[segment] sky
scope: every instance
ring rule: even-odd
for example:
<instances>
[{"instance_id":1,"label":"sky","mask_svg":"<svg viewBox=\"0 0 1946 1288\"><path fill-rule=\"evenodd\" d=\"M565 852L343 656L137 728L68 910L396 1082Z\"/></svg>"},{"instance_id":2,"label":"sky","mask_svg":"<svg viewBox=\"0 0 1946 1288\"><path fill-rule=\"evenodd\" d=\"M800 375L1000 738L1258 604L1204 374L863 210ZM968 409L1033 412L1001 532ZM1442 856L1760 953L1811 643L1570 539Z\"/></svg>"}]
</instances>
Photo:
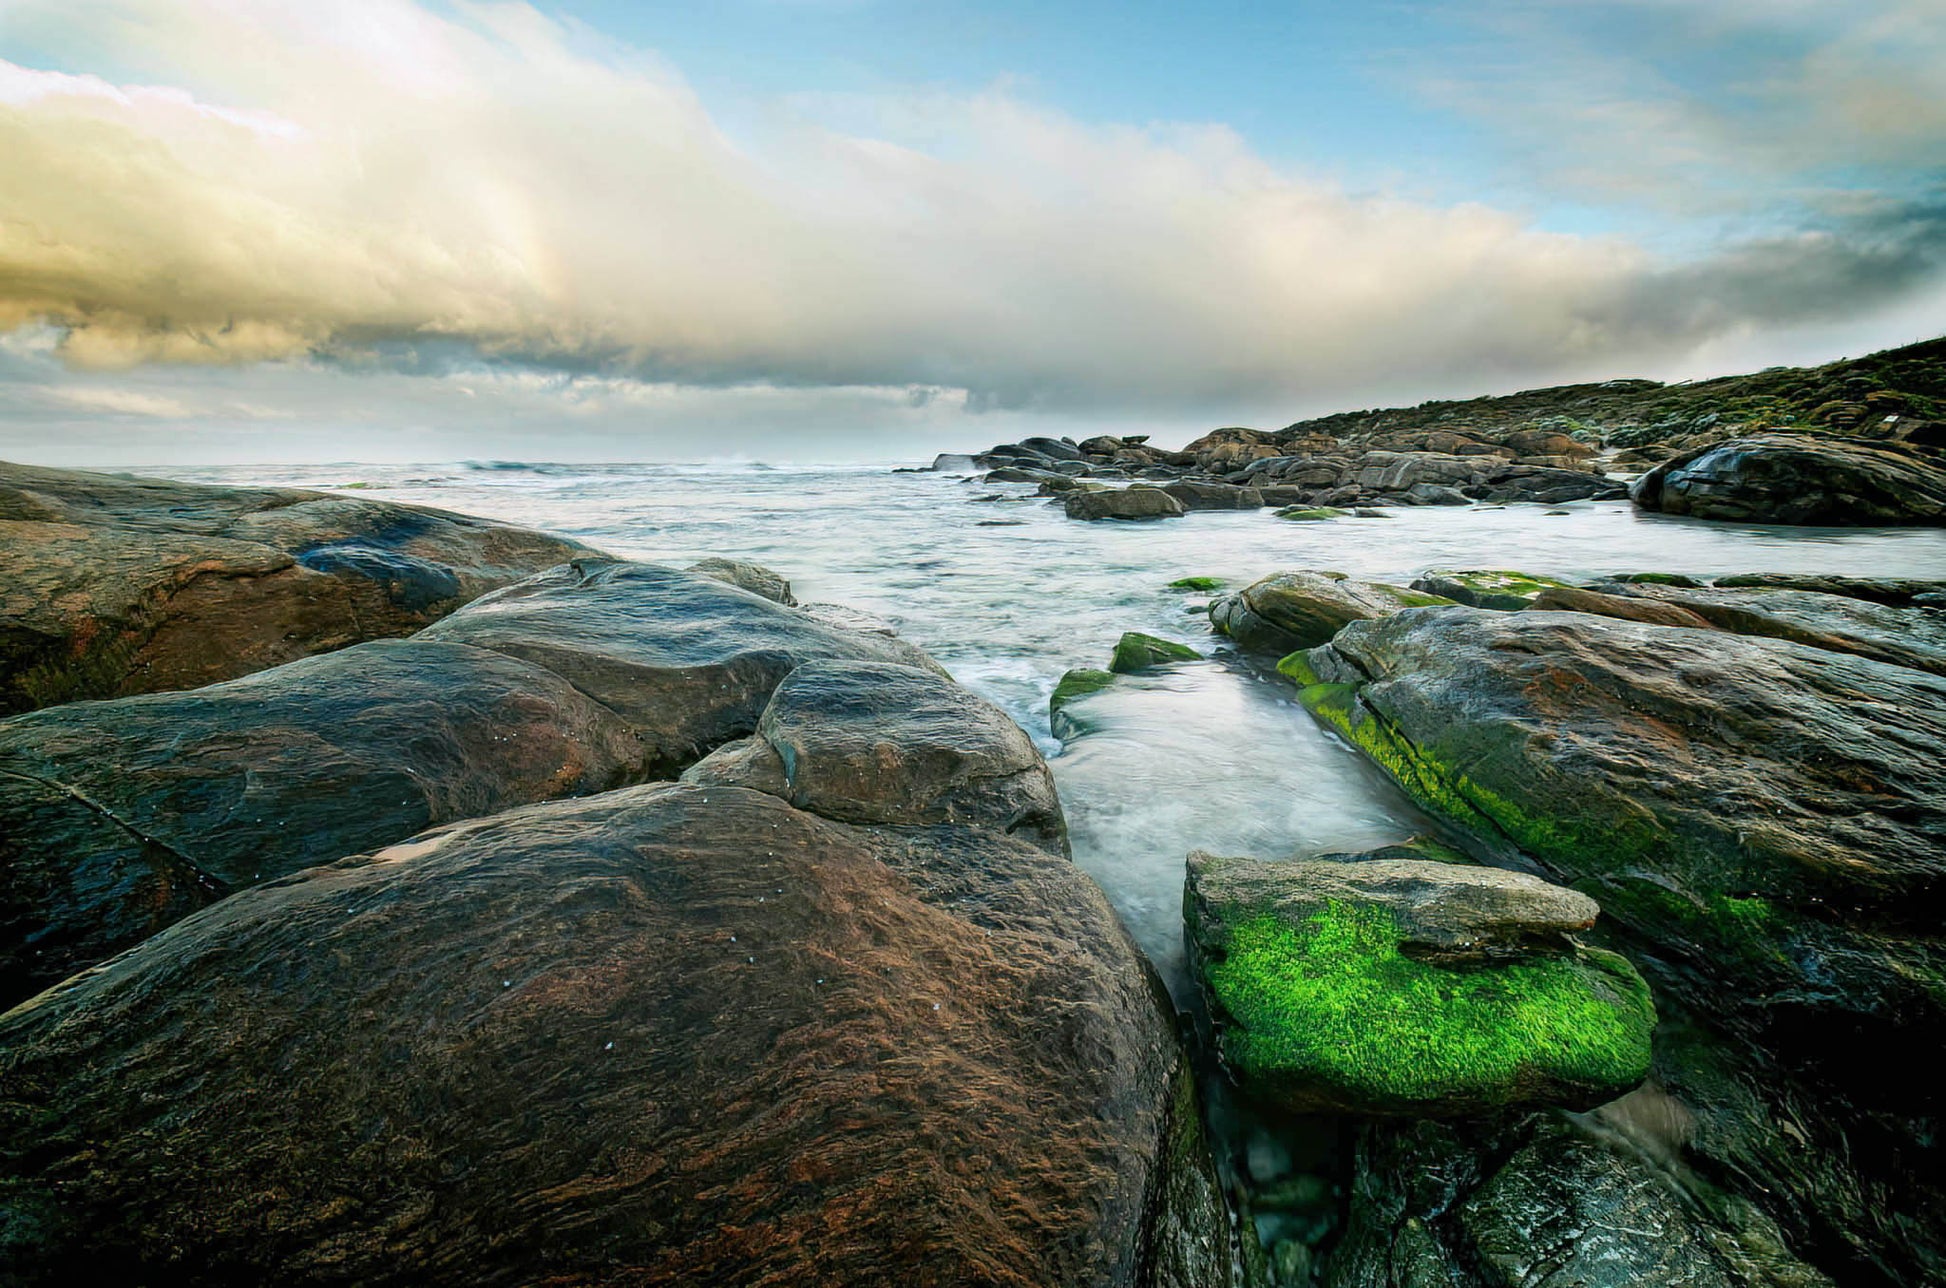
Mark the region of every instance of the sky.
<instances>
[{"instance_id":1,"label":"sky","mask_svg":"<svg viewBox=\"0 0 1946 1288\"><path fill-rule=\"evenodd\" d=\"M906 460L1044 433L1146 432L1177 443L1219 424L1279 426L1309 414L1624 375L1679 379L1853 355L1946 333L1946 0L1370 0L1362 4L808 0L483 4L406 0L0 0L0 457L58 464L641 459Z\"/></svg>"}]
</instances>

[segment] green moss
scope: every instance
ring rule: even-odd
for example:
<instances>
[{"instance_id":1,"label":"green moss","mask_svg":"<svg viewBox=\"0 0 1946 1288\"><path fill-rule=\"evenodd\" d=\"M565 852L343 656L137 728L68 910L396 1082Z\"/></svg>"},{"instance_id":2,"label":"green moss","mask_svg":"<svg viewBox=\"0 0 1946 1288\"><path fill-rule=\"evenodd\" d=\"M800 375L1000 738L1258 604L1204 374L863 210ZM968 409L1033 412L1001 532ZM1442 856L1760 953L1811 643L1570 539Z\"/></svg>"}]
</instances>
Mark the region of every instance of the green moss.
<instances>
[{"instance_id":1,"label":"green moss","mask_svg":"<svg viewBox=\"0 0 1946 1288\"><path fill-rule=\"evenodd\" d=\"M1334 519L1346 515L1347 511L1332 507L1315 507L1291 506L1275 511L1275 518L1297 521L1316 521Z\"/></svg>"},{"instance_id":2,"label":"green moss","mask_svg":"<svg viewBox=\"0 0 1946 1288\"><path fill-rule=\"evenodd\" d=\"M1406 608L1444 606L1452 605L1456 602L1443 596L1424 593L1383 583L1369 583L1374 590Z\"/></svg>"},{"instance_id":3,"label":"green moss","mask_svg":"<svg viewBox=\"0 0 1946 1288\"><path fill-rule=\"evenodd\" d=\"M1341 1103L1380 1106L1448 1101L1507 1102L1538 1081L1596 1090L1630 1088L1647 1075L1655 1011L1646 985L1624 958L1592 950L1493 966L1448 968L1403 956L1392 916L1383 909L1333 901L1298 927L1267 914L1235 927L1225 956L1206 971L1216 1001L1233 1023L1224 1029L1224 1053L1246 1079L1266 1088L1320 1086Z\"/></svg>"},{"instance_id":4,"label":"green moss","mask_svg":"<svg viewBox=\"0 0 1946 1288\"><path fill-rule=\"evenodd\" d=\"M1219 590L1226 584L1225 579L1211 576L1190 576L1177 579L1169 583L1167 588L1178 591L1207 593Z\"/></svg>"},{"instance_id":5,"label":"green moss","mask_svg":"<svg viewBox=\"0 0 1946 1288\"><path fill-rule=\"evenodd\" d=\"M1109 669L1116 673L1130 673L1177 661L1197 661L1201 655L1194 649L1182 644L1137 632L1128 632L1123 635L1116 645Z\"/></svg>"},{"instance_id":6,"label":"green moss","mask_svg":"<svg viewBox=\"0 0 1946 1288\"><path fill-rule=\"evenodd\" d=\"M1318 683L1318 678L1308 659L1308 650L1301 650L1287 655L1276 664L1277 671L1291 680L1301 689Z\"/></svg>"},{"instance_id":7,"label":"green moss","mask_svg":"<svg viewBox=\"0 0 1946 1288\"><path fill-rule=\"evenodd\" d=\"M1051 695L1049 704L1050 714L1056 713L1069 703L1077 699L1100 691L1108 687L1114 682L1115 676L1107 671L1095 669L1073 669L1064 674Z\"/></svg>"},{"instance_id":8,"label":"green moss","mask_svg":"<svg viewBox=\"0 0 1946 1288\"><path fill-rule=\"evenodd\" d=\"M1626 877L1580 882L1617 919L1663 939L1679 937L1718 960L1735 960L1750 970L1790 969L1791 914L1759 896L1683 893L1652 881Z\"/></svg>"}]
</instances>

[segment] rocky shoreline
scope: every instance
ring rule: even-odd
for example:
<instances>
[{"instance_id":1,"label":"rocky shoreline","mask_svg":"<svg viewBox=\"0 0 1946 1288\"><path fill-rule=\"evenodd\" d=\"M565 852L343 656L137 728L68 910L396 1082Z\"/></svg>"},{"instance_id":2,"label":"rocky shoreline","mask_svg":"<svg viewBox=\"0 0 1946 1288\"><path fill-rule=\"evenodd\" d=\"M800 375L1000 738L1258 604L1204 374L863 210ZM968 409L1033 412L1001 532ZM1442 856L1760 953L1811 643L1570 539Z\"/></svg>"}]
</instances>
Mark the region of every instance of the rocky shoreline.
<instances>
[{"instance_id":1,"label":"rocky shoreline","mask_svg":"<svg viewBox=\"0 0 1946 1288\"><path fill-rule=\"evenodd\" d=\"M1298 568L1231 590L1199 578L1215 647L1237 652L1437 819L1441 832L1362 854L1186 855L1183 929L1201 1000L1181 1016L1093 880L1072 864L1055 781L1031 738L913 646L844 612L798 604L782 576L730 559L663 568L491 523L362 499L0 470L0 557L26 568L57 526L63 571L0 602L18 711L0 726L0 1247L10 1281L48 1284L103 1270L132 1282L610 1282L1420 1286L1907 1283L1946 1277L1934 1078L1946 958L1934 911L1946 844L1946 581L1650 574L1573 583L1506 570L1431 569L1405 587ZM1321 507L1533 499L1554 488L1616 489L1613 446L1479 435L1374 445L1222 432L1178 455L1130 442L1029 440L1003 465L1054 497L1175 513L1197 501ZM1668 454L1658 487L1743 507L1792 486L1744 437ZM1104 669L1071 671L1050 706L1061 740L1093 737L1089 706L1121 683L1198 657L1182 644L1131 631ZM224 596L176 594L287 510L258 572L223 563ZM288 600L333 630L251 635ZM1286 1161L1234 1153L1239 1113ZM207 640L191 662L160 666L165 637ZM1926 449L1870 449L1937 468Z\"/></svg>"}]
</instances>

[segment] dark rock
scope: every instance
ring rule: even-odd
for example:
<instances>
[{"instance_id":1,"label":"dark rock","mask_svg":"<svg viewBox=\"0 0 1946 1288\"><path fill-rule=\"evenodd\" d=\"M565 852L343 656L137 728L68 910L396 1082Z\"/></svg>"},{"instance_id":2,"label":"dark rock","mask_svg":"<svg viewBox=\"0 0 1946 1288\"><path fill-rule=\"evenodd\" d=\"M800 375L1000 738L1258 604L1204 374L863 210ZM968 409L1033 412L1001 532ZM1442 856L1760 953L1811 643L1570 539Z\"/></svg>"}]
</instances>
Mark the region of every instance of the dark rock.
<instances>
[{"instance_id":1,"label":"dark rock","mask_svg":"<svg viewBox=\"0 0 1946 1288\"><path fill-rule=\"evenodd\" d=\"M368 639L407 635L487 590L593 551L563 538L421 507L293 489L227 488L0 463L0 714L82 699L184 688L224 680Z\"/></svg>"},{"instance_id":2,"label":"dark rock","mask_svg":"<svg viewBox=\"0 0 1946 1288\"><path fill-rule=\"evenodd\" d=\"M1175 662L1199 660L1201 655L1194 649L1186 645L1139 632L1125 632L1115 647L1109 669L1113 673L1123 674L1141 671Z\"/></svg>"},{"instance_id":3,"label":"dark rock","mask_svg":"<svg viewBox=\"0 0 1946 1288\"><path fill-rule=\"evenodd\" d=\"M1399 494L1399 500L1406 504L1429 505L1469 505L1473 502L1465 493L1456 488L1430 483L1415 483Z\"/></svg>"},{"instance_id":4,"label":"dark rock","mask_svg":"<svg viewBox=\"0 0 1946 1288\"><path fill-rule=\"evenodd\" d=\"M235 896L0 1019L0 1194L9 1282L452 1283L843 1283L1181 1285L1225 1283L1233 1252L1176 1037L1152 975L1087 876L1047 850L976 828L852 828L751 790L660 784L502 813Z\"/></svg>"},{"instance_id":5,"label":"dark rock","mask_svg":"<svg viewBox=\"0 0 1946 1288\"><path fill-rule=\"evenodd\" d=\"M1063 483L1071 481L1068 476L1049 469L1008 465L991 471L983 476L983 482L994 483L1032 483L1036 484Z\"/></svg>"},{"instance_id":6,"label":"dark rock","mask_svg":"<svg viewBox=\"0 0 1946 1288\"><path fill-rule=\"evenodd\" d=\"M1316 506L1289 506L1276 510L1274 517L1282 520L1303 522L1324 521L1345 516L1349 512L1331 506L1320 505Z\"/></svg>"},{"instance_id":7,"label":"dark rock","mask_svg":"<svg viewBox=\"0 0 1946 1288\"><path fill-rule=\"evenodd\" d=\"M771 570L755 563L710 556L689 566L685 571L711 577L786 606L797 605L788 580Z\"/></svg>"},{"instance_id":8,"label":"dark rock","mask_svg":"<svg viewBox=\"0 0 1946 1288\"><path fill-rule=\"evenodd\" d=\"M1747 574L1714 578L1713 585L1729 589L1744 588L1802 590L1842 596L1895 606L1910 606L1926 596L1936 596L1946 591L1946 580L1851 577L1832 575L1772 574ZM1700 584L1688 579L1666 579L1663 584L1694 585ZM1641 577L1623 577L1614 580L1641 581Z\"/></svg>"},{"instance_id":9,"label":"dark rock","mask_svg":"<svg viewBox=\"0 0 1946 1288\"><path fill-rule=\"evenodd\" d=\"M1066 742L1090 729L1086 720L1069 710L1070 705L1080 699L1110 687L1116 678L1112 672L1092 669L1072 669L1064 674L1051 695L1049 703L1050 729L1055 737Z\"/></svg>"},{"instance_id":10,"label":"dark rock","mask_svg":"<svg viewBox=\"0 0 1946 1288\"><path fill-rule=\"evenodd\" d=\"M1069 492L1063 501L1067 518L1087 520L1112 519L1154 519L1179 516L1185 513L1180 502L1160 489L1144 487L1101 491Z\"/></svg>"},{"instance_id":11,"label":"dark rock","mask_svg":"<svg viewBox=\"0 0 1946 1288\"><path fill-rule=\"evenodd\" d=\"M1418 593L1387 584L1354 580L1341 573L1298 570L1265 577L1240 591L1214 599L1207 610L1213 627L1248 651L1281 655L1327 642L1345 623L1386 615L1406 607L1433 606L1453 602L1437 595Z\"/></svg>"},{"instance_id":12,"label":"dark rock","mask_svg":"<svg viewBox=\"0 0 1946 1288\"><path fill-rule=\"evenodd\" d=\"M1898 524L1938 525L1946 522L1946 470L1935 455L1901 445L1788 434L1766 434L1717 443L1676 456L1639 478L1630 491L1634 502L1645 509L1717 520L1786 524L1857 525Z\"/></svg>"},{"instance_id":13,"label":"dark rock","mask_svg":"<svg viewBox=\"0 0 1946 1288\"><path fill-rule=\"evenodd\" d=\"M934 472L970 473L977 468L974 458L970 455L958 453L941 453L936 456L930 468Z\"/></svg>"},{"instance_id":14,"label":"dark rock","mask_svg":"<svg viewBox=\"0 0 1946 1288\"><path fill-rule=\"evenodd\" d=\"M1946 614L1925 606L1893 606L1844 595L1782 588L1687 588L1649 583L1601 582L1590 589L1618 598L1624 596L1678 607L1698 619L1700 624L1744 635L1766 636L1946 675ZM1609 615L1626 616L1628 612L1614 611Z\"/></svg>"},{"instance_id":15,"label":"dark rock","mask_svg":"<svg viewBox=\"0 0 1946 1288\"><path fill-rule=\"evenodd\" d=\"M1197 482L1171 482L1160 489L1173 497L1187 510L1257 509L1263 506L1263 496L1256 488Z\"/></svg>"},{"instance_id":16,"label":"dark rock","mask_svg":"<svg viewBox=\"0 0 1946 1288\"><path fill-rule=\"evenodd\" d=\"M1066 830L1052 778L1030 739L1001 710L936 672L876 662L810 662L798 667L776 688L751 739L721 748L685 773L685 781L749 787L776 795L802 809L850 823L978 826L1016 836L1066 856Z\"/></svg>"},{"instance_id":17,"label":"dark rock","mask_svg":"<svg viewBox=\"0 0 1946 1288\"><path fill-rule=\"evenodd\" d=\"M1563 934L1592 926L1599 911L1593 900L1527 875L1486 867L1401 859L1259 861L1191 855L1185 892L1185 932L1226 1067L1248 1092L1292 1110L1431 1116L1491 1113L1519 1103L1591 1107L1630 1090L1648 1074L1655 1014L1647 987L1625 958L1571 944Z\"/></svg>"},{"instance_id":18,"label":"dark rock","mask_svg":"<svg viewBox=\"0 0 1946 1288\"><path fill-rule=\"evenodd\" d=\"M1081 461L1085 452L1070 442L1046 437L1033 437L1021 441L1019 446L1057 461Z\"/></svg>"}]
</instances>

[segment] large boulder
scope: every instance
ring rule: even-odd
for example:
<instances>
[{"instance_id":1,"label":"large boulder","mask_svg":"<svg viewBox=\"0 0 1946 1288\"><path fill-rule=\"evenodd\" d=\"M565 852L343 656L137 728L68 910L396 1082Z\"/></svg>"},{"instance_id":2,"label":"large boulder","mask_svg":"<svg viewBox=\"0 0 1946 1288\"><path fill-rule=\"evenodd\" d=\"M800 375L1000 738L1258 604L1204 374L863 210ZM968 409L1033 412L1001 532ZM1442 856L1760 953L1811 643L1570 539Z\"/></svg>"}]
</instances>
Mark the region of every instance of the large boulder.
<instances>
[{"instance_id":1,"label":"large boulder","mask_svg":"<svg viewBox=\"0 0 1946 1288\"><path fill-rule=\"evenodd\" d=\"M1946 523L1946 467L1935 453L1896 444L1779 433L1732 439L1683 453L1644 473L1631 487L1631 499L1643 509L1700 518L1759 523L1833 525L1937 525Z\"/></svg>"},{"instance_id":2,"label":"large boulder","mask_svg":"<svg viewBox=\"0 0 1946 1288\"><path fill-rule=\"evenodd\" d=\"M1539 595L1552 588L1565 588L1571 584L1549 577L1512 570L1466 570L1432 569L1414 579L1410 587L1416 591L1474 607L1516 611L1532 606Z\"/></svg>"},{"instance_id":3,"label":"large boulder","mask_svg":"<svg viewBox=\"0 0 1946 1288\"><path fill-rule=\"evenodd\" d=\"M1946 847L1946 677L1778 639L1632 622L1573 612L1448 609L1351 624L1328 645L1286 663L1305 705L1361 748L1421 804L1469 831L1481 849L1530 863L1594 895L1680 1022L1658 1061L1658 1078L1680 1097L1687 1165L1728 1180L1836 1277L1865 1273L1890 1282L1925 1281L1946 1272L1946 1195L1934 1123L1940 1103L1931 1071L1946 1052L1946 946L1939 929Z\"/></svg>"},{"instance_id":4,"label":"large boulder","mask_svg":"<svg viewBox=\"0 0 1946 1288\"><path fill-rule=\"evenodd\" d=\"M1185 894L1185 931L1226 1066L1247 1091L1291 1110L1420 1116L1494 1113L1515 1105L1541 1103L1587 1108L1624 1094L1648 1075L1655 1012L1646 985L1625 958L1578 946L1565 937L1593 926L1599 909L1592 899L1526 874L1417 859L1372 858L1265 861L1198 855L1190 858Z\"/></svg>"},{"instance_id":5,"label":"large boulder","mask_svg":"<svg viewBox=\"0 0 1946 1288\"><path fill-rule=\"evenodd\" d=\"M1257 488L1218 483L1180 481L1162 485L1162 490L1173 497L1187 510L1259 509L1264 503L1262 494Z\"/></svg>"},{"instance_id":6,"label":"large boulder","mask_svg":"<svg viewBox=\"0 0 1946 1288\"><path fill-rule=\"evenodd\" d=\"M1071 491L1065 494L1063 502L1066 516L1071 519L1089 520L1112 519L1136 520L1178 517L1184 513L1184 507L1176 498L1158 488L1148 486L1096 491Z\"/></svg>"},{"instance_id":7,"label":"large boulder","mask_svg":"<svg viewBox=\"0 0 1946 1288\"><path fill-rule=\"evenodd\" d=\"M149 934L192 910L243 886L399 839L435 823L674 774L723 743L752 733L775 687L801 663L831 660L884 662L937 670L921 652L892 637L838 627L716 579L643 564L583 562L550 571L482 598L410 640L369 643L202 690L49 708L0 723L0 1000L12 1001Z\"/></svg>"},{"instance_id":8,"label":"large boulder","mask_svg":"<svg viewBox=\"0 0 1946 1288\"><path fill-rule=\"evenodd\" d=\"M1329 571L1297 570L1274 574L1212 601L1207 611L1214 630L1229 637L1247 651L1281 655L1327 642L1346 623L1383 616L1407 607L1435 606L1452 602L1439 595L1350 578L1346 574Z\"/></svg>"},{"instance_id":9,"label":"large boulder","mask_svg":"<svg viewBox=\"0 0 1946 1288\"><path fill-rule=\"evenodd\" d=\"M1032 740L998 708L934 671L880 662L809 662L797 668L776 688L751 739L730 743L685 772L684 781L752 787L777 795L802 809L852 823L976 825L1019 837L1066 856L1066 830L1053 780Z\"/></svg>"},{"instance_id":10,"label":"large boulder","mask_svg":"<svg viewBox=\"0 0 1946 1288\"><path fill-rule=\"evenodd\" d=\"M219 487L0 463L0 714L75 700L184 688L220 681L369 639L408 635L483 592L568 560L596 553L570 540L491 521L375 499L287 489Z\"/></svg>"},{"instance_id":11,"label":"large boulder","mask_svg":"<svg viewBox=\"0 0 1946 1288\"><path fill-rule=\"evenodd\" d=\"M837 1283L1195 1285L1227 1283L1233 1250L1182 1053L1156 981L1089 878L1048 849L978 827L850 827L739 787L655 784L478 819L235 896L0 1018L0 1258L22 1286L88 1281L319 1284Z\"/></svg>"}]
</instances>

